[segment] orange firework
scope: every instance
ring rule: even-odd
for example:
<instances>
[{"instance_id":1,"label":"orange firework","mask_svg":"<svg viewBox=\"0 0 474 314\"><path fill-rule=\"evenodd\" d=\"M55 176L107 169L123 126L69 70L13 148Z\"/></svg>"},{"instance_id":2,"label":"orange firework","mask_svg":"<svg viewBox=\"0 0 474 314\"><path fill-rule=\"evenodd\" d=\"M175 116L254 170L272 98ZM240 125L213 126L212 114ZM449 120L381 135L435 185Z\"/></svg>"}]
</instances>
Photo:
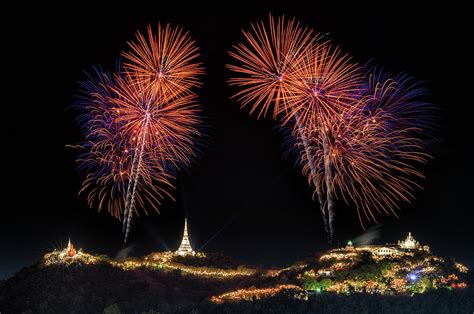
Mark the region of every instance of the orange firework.
<instances>
[{"instance_id":1,"label":"orange firework","mask_svg":"<svg viewBox=\"0 0 474 314\"><path fill-rule=\"evenodd\" d=\"M294 126L296 136L301 142L304 150L302 158L308 161L309 177L315 187L324 221L326 231L330 242L334 241L335 233L334 222L335 218L336 206L334 201L335 197L331 184L334 170L326 158L324 164L317 164L313 159L319 157L310 149L315 136L322 145L322 156L326 156L328 147L329 139L326 135L332 126L338 125L341 114L350 109L361 92L362 80L361 70L359 66L351 61L350 57L342 53L338 48L334 48L327 42L322 44L316 44L303 55L298 63L292 80L288 87L289 93L287 99L289 111L282 119L284 123L292 119L296 122ZM322 172L325 180L319 180L317 175Z\"/></svg>"},{"instance_id":2,"label":"orange firework","mask_svg":"<svg viewBox=\"0 0 474 314\"><path fill-rule=\"evenodd\" d=\"M187 32L180 28L173 28L169 24L163 27L159 23L156 34L154 34L150 25L147 29L147 36L137 33L135 41L129 42L130 51L123 52L122 55L125 58L124 65L125 70L131 73L135 81L153 90L158 94L162 95L175 96L185 93L192 93L191 89L200 86L199 75L203 74L203 67L197 60L199 55L198 48Z\"/></svg>"},{"instance_id":3,"label":"orange firework","mask_svg":"<svg viewBox=\"0 0 474 314\"><path fill-rule=\"evenodd\" d=\"M240 64L227 66L238 75L229 80L230 85L241 87L236 96L243 106L251 105L251 112L258 110L259 116L266 113L273 105L273 118L278 118L284 124L292 122L294 146L300 154L304 174L314 186L319 201L324 223L330 242L334 239L335 231L334 225L336 208L336 199L340 197L357 208L361 223L365 220L376 220L376 212L383 212L396 215L399 201L413 200L413 190L419 185L415 182L423 176L415 167L427 160L419 139L429 129L430 123L429 105L419 100L424 91L403 76L391 79L376 71L365 80L362 68L328 41L321 42L321 38L292 20L286 23L283 18L279 18L277 24L270 15L270 24L267 28L263 23L252 25L252 32L244 32L246 42L234 46L235 51L229 54Z\"/></svg>"},{"instance_id":4,"label":"orange firework","mask_svg":"<svg viewBox=\"0 0 474 314\"><path fill-rule=\"evenodd\" d=\"M285 121L295 117L300 124L307 126L312 123L317 123L316 127L324 128L324 124L329 123L333 116L339 114L352 105L357 98L361 91L362 81L361 69L357 64L353 63L348 55L341 52L339 48L334 48L328 43L313 45L312 49L307 50L296 67L293 78L288 86L289 91L288 104L289 102L290 113L286 115Z\"/></svg>"},{"instance_id":5,"label":"orange firework","mask_svg":"<svg viewBox=\"0 0 474 314\"><path fill-rule=\"evenodd\" d=\"M127 134L123 132L124 125L119 119L119 111L113 101L119 96L115 92L116 81L113 77L98 70L97 77L89 77L89 81L83 82L83 95L79 104L83 113L79 118L84 127L87 141L78 146L83 150L78 159L80 165L79 170L87 175L82 184L81 192L87 193L87 200L90 207L97 207L100 212L104 208L114 217L120 219L124 210L126 189L130 182L133 151L133 147ZM142 175L137 184L137 201L144 210L146 204L157 210L157 205L167 192L165 188L170 185L168 180L173 179L168 173L164 172L162 167L154 162L152 155L147 155L143 160L141 168Z\"/></svg>"},{"instance_id":6,"label":"orange firework","mask_svg":"<svg viewBox=\"0 0 474 314\"><path fill-rule=\"evenodd\" d=\"M117 113L117 122L122 123L122 131L129 139L131 148L134 152L130 172L130 178L125 199L124 226L126 241L130 228L131 219L135 210L135 203L136 195L140 195L140 183L146 178L150 171L159 175L163 173L171 174L185 166L189 165L194 154L193 147L193 137L200 135L196 127L200 121L197 117L198 111L193 94L184 94L179 97L175 97L164 93L157 93L155 89L135 81L130 73L127 73L117 79L118 83L115 92L117 96L111 100ZM157 189L150 181L150 190ZM170 185L167 180L162 180L161 183ZM158 209L155 204L152 208ZM158 197L155 202L159 204Z\"/></svg>"},{"instance_id":7,"label":"orange firework","mask_svg":"<svg viewBox=\"0 0 474 314\"><path fill-rule=\"evenodd\" d=\"M89 205L93 206L94 200L98 199L100 211L104 202L108 202L108 211L118 219L122 214L126 243L130 229L132 217L140 209L146 213L146 206L159 212L160 200L166 196L172 197L167 191L174 186L172 182L176 173L189 165L195 156L194 141L200 135L198 128L200 123L198 106L193 88L200 86L199 75L203 74L203 68L196 58L199 56L195 42L181 28L163 27L159 24L156 36L148 26L148 37L137 32L136 41L129 42L130 50L122 54L125 60L122 70L112 76L99 73L99 79L85 84L86 95L79 104L84 111L81 121L88 141L81 146L87 150L80 159L81 167L87 174L82 190L89 190Z\"/></svg>"},{"instance_id":8,"label":"orange firework","mask_svg":"<svg viewBox=\"0 0 474 314\"><path fill-rule=\"evenodd\" d=\"M322 37L308 29L299 26L294 19L286 23L284 18L278 18L276 23L271 15L268 27L262 22L252 26L252 32L244 32L246 42L234 46L235 51L229 54L240 63L236 65L228 65L229 69L239 75L229 80L230 85L235 85L243 88L235 95L243 106L252 105L251 113L260 108L258 116L265 115L273 105L273 118L279 118L284 124L293 120L297 138L303 142L303 159L311 160L310 140L306 130L311 128L308 124L319 123L318 129L336 112L340 112L352 102L361 83L361 77L358 66L352 63L349 58L341 53L339 49L332 48L328 41L322 41ZM325 206L325 197L320 183L316 180L318 169L314 168L314 162L309 162L308 166L310 173L310 177L317 193L327 233L330 234L327 210Z\"/></svg>"},{"instance_id":9,"label":"orange firework","mask_svg":"<svg viewBox=\"0 0 474 314\"><path fill-rule=\"evenodd\" d=\"M284 17L279 18L275 21L270 14L268 27L263 22L252 24L252 31L242 31L247 42L234 45L235 52L229 54L240 64L236 65L226 65L229 69L239 76L229 79L230 85L235 85L243 88L234 95L243 106L251 105L251 113L258 109L258 117L266 114L273 104L273 118L281 113L287 111L287 104L285 100L288 94L288 83L293 79L298 63L311 47L318 37L309 29L300 27L298 23L293 19L286 21Z\"/></svg>"},{"instance_id":10,"label":"orange firework","mask_svg":"<svg viewBox=\"0 0 474 314\"><path fill-rule=\"evenodd\" d=\"M184 95L178 98L155 93L153 90L135 82L130 74L126 73L117 79L117 88L113 89L117 97L110 99L117 116L117 122L122 123L122 132L128 137L131 147L143 145L144 152L152 156L158 164L165 164L178 170L185 166L189 166L195 154L193 147L193 139L201 134L196 129L200 122L199 115L200 111L197 104L195 95L191 94Z\"/></svg>"}]
</instances>

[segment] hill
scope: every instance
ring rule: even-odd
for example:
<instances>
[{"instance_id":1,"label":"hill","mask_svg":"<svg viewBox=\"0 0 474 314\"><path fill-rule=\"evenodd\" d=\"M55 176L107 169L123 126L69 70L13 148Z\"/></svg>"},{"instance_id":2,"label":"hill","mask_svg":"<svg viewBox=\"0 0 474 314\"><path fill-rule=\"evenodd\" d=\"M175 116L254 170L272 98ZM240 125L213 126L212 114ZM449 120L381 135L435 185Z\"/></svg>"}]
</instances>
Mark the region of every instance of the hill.
<instances>
[{"instance_id":1,"label":"hill","mask_svg":"<svg viewBox=\"0 0 474 314\"><path fill-rule=\"evenodd\" d=\"M391 311L396 312L420 311L430 313L465 313L474 310L474 293L470 286L472 274L462 265L452 260L435 256L424 248L383 250L389 246L354 247L349 246L329 251L319 256L314 256L283 269L264 269L240 264L221 254L201 253L182 256L173 252L158 252L139 258L116 260L103 255L92 255L82 251L76 252L72 247L49 253L37 264L23 269L7 280L0 283L0 313L149 313L158 312L162 313L281 312L311 312L346 313Z\"/></svg>"}]
</instances>

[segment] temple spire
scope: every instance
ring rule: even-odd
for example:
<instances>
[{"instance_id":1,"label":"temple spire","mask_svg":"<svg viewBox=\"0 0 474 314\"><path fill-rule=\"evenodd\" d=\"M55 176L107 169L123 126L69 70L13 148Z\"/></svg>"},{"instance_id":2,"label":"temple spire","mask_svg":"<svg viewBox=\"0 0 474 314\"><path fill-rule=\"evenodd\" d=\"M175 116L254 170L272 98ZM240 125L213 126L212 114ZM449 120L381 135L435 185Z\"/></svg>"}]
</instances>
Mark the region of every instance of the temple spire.
<instances>
[{"instance_id":1,"label":"temple spire","mask_svg":"<svg viewBox=\"0 0 474 314\"><path fill-rule=\"evenodd\" d=\"M189 240L188 231L188 227L187 218L185 218L185 220L183 236L181 244L177 251L177 254L182 256L187 255L194 255L195 253L192 248Z\"/></svg>"}]
</instances>

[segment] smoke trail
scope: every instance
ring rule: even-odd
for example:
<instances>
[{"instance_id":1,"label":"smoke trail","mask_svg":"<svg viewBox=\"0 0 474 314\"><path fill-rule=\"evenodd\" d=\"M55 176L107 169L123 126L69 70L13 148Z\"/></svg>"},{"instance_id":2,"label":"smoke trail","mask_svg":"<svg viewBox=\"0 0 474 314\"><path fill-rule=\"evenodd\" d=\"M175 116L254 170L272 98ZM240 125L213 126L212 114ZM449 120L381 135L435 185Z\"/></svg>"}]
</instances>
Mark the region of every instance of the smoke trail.
<instances>
[{"instance_id":1,"label":"smoke trail","mask_svg":"<svg viewBox=\"0 0 474 314\"><path fill-rule=\"evenodd\" d=\"M304 153L306 157L310 170L310 175L314 184L318 198L318 200L323 219L325 231L327 235L329 241L331 241L332 236L331 234L326 205L326 201L316 178L316 172L313 159L311 154L307 136L306 136L299 120L299 115L297 111L295 114L295 118L298 128L298 132L303 143L304 149Z\"/></svg>"},{"instance_id":2,"label":"smoke trail","mask_svg":"<svg viewBox=\"0 0 474 314\"><path fill-rule=\"evenodd\" d=\"M126 197L124 212L123 227L122 231L125 232L127 224L127 220L129 208L131 187L132 186L131 182L131 178L134 176L136 159L138 154L138 150L135 150L134 155L132 162L130 174L130 179L128 182Z\"/></svg>"},{"instance_id":3,"label":"smoke trail","mask_svg":"<svg viewBox=\"0 0 474 314\"><path fill-rule=\"evenodd\" d=\"M123 260L127 258L132 252L134 248L133 246L127 246L118 251L118 253L116 255L115 259L119 260Z\"/></svg>"},{"instance_id":4,"label":"smoke trail","mask_svg":"<svg viewBox=\"0 0 474 314\"><path fill-rule=\"evenodd\" d=\"M135 205L135 198L136 190L138 179L140 172L141 163L142 163L145 141L147 134L147 129L150 116L149 111L149 102L147 105L145 120L145 123L142 130L143 130L141 138L141 146L139 152L139 157L137 167L135 174L132 191L130 199L130 204L128 210L127 224L126 227L124 241L124 245L127 243L128 237L131 227L131 222L133 214L133 210Z\"/></svg>"},{"instance_id":5,"label":"smoke trail","mask_svg":"<svg viewBox=\"0 0 474 314\"><path fill-rule=\"evenodd\" d=\"M380 238L381 236L381 229L382 225L375 225L367 230L363 233L355 238L352 242L356 245L368 245L372 244L375 240Z\"/></svg>"}]
</instances>

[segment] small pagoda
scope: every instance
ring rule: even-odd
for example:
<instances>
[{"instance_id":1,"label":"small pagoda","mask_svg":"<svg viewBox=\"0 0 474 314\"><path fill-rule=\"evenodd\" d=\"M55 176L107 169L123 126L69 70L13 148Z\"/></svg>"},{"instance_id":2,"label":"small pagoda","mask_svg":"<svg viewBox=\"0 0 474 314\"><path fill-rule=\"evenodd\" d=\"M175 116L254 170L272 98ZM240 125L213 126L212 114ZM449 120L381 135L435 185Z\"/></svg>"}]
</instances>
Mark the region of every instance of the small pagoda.
<instances>
[{"instance_id":1,"label":"small pagoda","mask_svg":"<svg viewBox=\"0 0 474 314\"><path fill-rule=\"evenodd\" d=\"M69 238L67 247L60 251L59 253L59 257L62 259L74 258L76 257L78 253L75 248L70 239Z\"/></svg>"},{"instance_id":2,"label":"small pagoda","mask_svg":"<svg viewBox=\"0 0 474 314\"><path fill-rule=\"evenodd\" d=\"M188 231L188 227L187 218L185 218L184 231L182 241L180 245L180 246L176 252L177 254L181 256L190 255L195 255L195 253L193 250L189 240Z\"/></svg>"},{"instance_id":3,"label":"small pagoda","mask_svg":"<svg viewBox=\"0 0 474 314\"><path fill-rule=\"evenodd\" d=\"M67 256L70 257L74 257L76 255L76 251L73 244L72 244L70 239L69 238L68 245L66 251Z\"/></svg>"}]
</instances>

